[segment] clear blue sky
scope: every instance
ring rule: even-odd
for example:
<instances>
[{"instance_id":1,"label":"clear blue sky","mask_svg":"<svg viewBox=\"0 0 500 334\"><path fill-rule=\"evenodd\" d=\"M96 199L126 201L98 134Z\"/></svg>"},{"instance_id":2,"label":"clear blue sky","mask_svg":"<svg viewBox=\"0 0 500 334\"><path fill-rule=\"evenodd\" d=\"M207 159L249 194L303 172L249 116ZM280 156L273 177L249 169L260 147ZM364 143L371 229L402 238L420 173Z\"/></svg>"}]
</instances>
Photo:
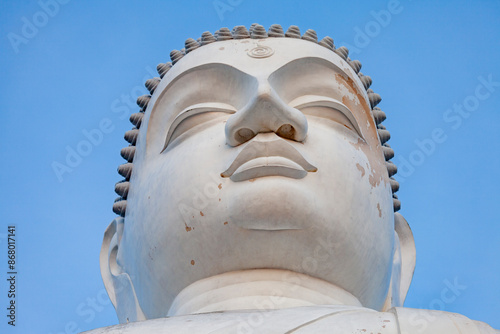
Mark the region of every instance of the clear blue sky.
<instances>
[{"instance_id":1,"label":"clear blue sky","mask_svg":"<svg viewBox=\"0 0 500 334\"><path fill-rule=\"evenodd\" d=\"M373 89L384 98L380 106L389 116L385 124L392 134L391 144L396 152L395 162L400 166L402 213L413 228L417 249L417 268L405 306L419 308L434 308L457 312L500 328L500 222L498 217L500 148L500 1L419 1L415 0L385 1L270 1L253 0L185 1L90 1L66 0L56 8L42 5L53 1L4 1L0 1L0 71L1 123L0 206L2 218L0 226L0 333L72 333L118 323L113 308L104 294L99 271L98 256L104 230L113 218L114 183L120 180L115 168L123 162L118 152L125 144L123 133L132 127L117 109L129 114L139 109L122 101L122 95L145 94L144 82L158 63L168 61L170 50L182 48L187 37L198 38L203 31L257 22L267 27L274 23L315 29L320 37L331 35L337 46L352 45L351 58L361 60L364 73L373 77ZM7 225L17 225L17 327L7 326ZM113 128L91 147L79 147L88 153L59 179L53 169L53 162L66 163L67 149L74 150L86 139L84 132L97 128L107 118ZM460 289L444 290L456 280ZM390 16L379 13L390 10Z\"/></svg>"}]
</instances>

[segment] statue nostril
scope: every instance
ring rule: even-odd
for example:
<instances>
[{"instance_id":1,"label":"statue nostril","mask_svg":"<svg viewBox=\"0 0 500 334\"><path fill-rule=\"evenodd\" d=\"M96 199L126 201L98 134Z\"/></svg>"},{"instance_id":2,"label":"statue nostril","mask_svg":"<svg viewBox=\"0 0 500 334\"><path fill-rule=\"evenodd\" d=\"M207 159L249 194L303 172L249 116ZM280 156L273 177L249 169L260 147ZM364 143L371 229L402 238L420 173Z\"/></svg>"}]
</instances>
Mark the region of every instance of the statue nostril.
<instances>
[{"instance_id":1,"label":"statue nostril","mask_svg":"<svg viewBox=\"0 0 500 334\"><path fill-rule=\"evenodd\" d=\"M235 132L235 138L239 143L243 143L249 140L255 136L255 134L251 129L247 128L242 128Z\"/></svg>"},{"instance_id":2,"label":"statue nostril","mask_svg":"<svg viewBox=\"0 0 500 334\"><path fill-rule=\"evenodd\" d=\"M294 127L290 124L285 124L281 126L280 126L276 132L277 135L283 138L290 139L294 140L295 134L296 132Z\"/></svg>"}]
</instances>

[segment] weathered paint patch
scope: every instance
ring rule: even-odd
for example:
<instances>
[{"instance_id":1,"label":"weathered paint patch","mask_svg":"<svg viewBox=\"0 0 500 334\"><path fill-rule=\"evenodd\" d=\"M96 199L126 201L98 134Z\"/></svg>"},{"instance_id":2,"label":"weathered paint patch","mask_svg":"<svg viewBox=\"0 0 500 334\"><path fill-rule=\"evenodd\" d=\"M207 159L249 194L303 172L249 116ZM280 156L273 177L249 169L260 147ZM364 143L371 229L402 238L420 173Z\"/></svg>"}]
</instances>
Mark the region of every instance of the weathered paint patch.
<instances>
[{"instance_id":1,"label":"weathered paint patch","mask_svg":"<svg viewBox=\"0 0 500 334\"><path fill-rule=\"evenodd\" d=\"M335 74L336 81L342 83L348 90L352 94L357 97L353 101L347 97L349 96L344 95L342 101L351 111L357 110L360 105L361 107L367 117L371 117L370 109L371 109L363 95L360 94L355 85L354 81L350 77L339 74Z\"/></svg>"},{"instance_id":2,"label":"weathered paint patch","mask_svg":"<svg viewBox=\"0 0 500 334\"><path fill-rule=\"evenodd\" d=\"M380 203L377 203L377 207L379 214L380 219L382 217L382 213L380 205Z\"/></svg>"},{"instance_id":3,"label":"weathered paint patch","mask_svg":"<svg viewBox=\"0 0 500 334\"><path fill-rule=\"evenodd\" d=\"M362 178L365 174L365 170L358 162L356 165L357 169L361 172L361 176Z\"/></svg>"},{"instance_id":4,"label":"weathered paint patch","mask_svg":"<svg viewBox=\"0 0 500 334\"><path fill-rule=\"evenodd\" d=\"M369 176L369 181L371 185L373 188L378 186L383 178L379 177L374 169L371 169L371 173Z\"/></svg>"},{"instance_id":5,"label":"weathered paint patch","mask_svg":"<svg viewBox=\"0 0 500 334\"><path fill-rule=\"evenodd\" d=\"M372 187L376 187L383 181L385 185L389 182L387 177L383 177L387 175L387 169L385 165L385 159L378 145L374 149L367 144L363 139L359 138L358 139L357 143L349 142L355 149L363 152L368 159L369 163L373 165L372 168L367 162L366 166L370 174L368 179Z\"/></svg>"}]
</instances>

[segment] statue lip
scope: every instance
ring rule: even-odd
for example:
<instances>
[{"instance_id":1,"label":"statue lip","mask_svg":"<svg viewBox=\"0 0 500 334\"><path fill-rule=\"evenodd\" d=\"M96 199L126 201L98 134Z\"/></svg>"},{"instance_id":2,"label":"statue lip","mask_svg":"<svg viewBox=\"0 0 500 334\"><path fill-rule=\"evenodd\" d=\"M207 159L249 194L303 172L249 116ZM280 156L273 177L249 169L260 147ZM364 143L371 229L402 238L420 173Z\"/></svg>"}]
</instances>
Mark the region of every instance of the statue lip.
<instances>
[{"instance_id":1,"label":"statue lip","mask_svg":"<svg viewBox=\"0 0 500 334\"><path fill-rule=\"evenodd\" d=\"M317 168L308 162L297 149L282 139L275 139L270 141L262 141L254 140L245 146L232 163L227 170L221 173L221 177L228 177L233 181L238 182L266 176L283 176L298 179L305 177L308 172L316 172Z\"/></svg>"}]
</instances>

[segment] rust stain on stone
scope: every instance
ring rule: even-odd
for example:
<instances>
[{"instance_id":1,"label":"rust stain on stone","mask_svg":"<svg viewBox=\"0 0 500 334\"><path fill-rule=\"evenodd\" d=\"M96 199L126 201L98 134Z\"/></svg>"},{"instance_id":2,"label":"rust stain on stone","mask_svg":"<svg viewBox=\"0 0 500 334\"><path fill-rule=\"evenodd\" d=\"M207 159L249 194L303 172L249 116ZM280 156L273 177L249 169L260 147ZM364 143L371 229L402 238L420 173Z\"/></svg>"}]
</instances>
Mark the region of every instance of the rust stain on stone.
<instances>
[{"instance_id":1,"label":"rust stain on stone","mask_svg":"<svg viewBox=\"0 0 500 334\"><path fill-rule=\"evenodd\" d=\"M204 216L204 214L201 210L200 212L200 215L203 216Z\"/></svg>"},{"instance_id":2,"label":"rust stain on stone","mask_svg":"<svg viewBox=\"0 0 500 334\"><path fill-rule=\"evenodd\" d=\"M257 179L254 178L253 179L249 179L249 182L253 182Z\"/></svg>"},{"instance_id":3,"label":"rust stain on stone","mask_svg":"<svg viewBox=\"0 0 500 334\"><path fill-rule=\"evenodd\" d=\"M187 232L191 231L193 229L190 227L185 223L185 228Z\"/></svg>"},{"instance_id":4,"label":"rust stain on stone","mask_svg":"<svg viewBox=\"0 0 500 334\"><path fill-rule=\"evenodd\" d=\"M342 84L348 91L354 95L353 99L351 99L345 95L342 97L342 101L353 113L358 122L365 140L374 148L382 154L374 120L371 113L371 108L368 101L365 99L364 95L360 93L353 79L342 74L335 74L336 81ZM356 116L356 114L360 114L364 114L364 117ZM365 128L365 123L368 126Z\"/></svg>"},{"instance_id":5,"label":"rust stain on stone","mask_svg":"<svg viewBox=\"0 0 500 334\"><path fill-rule=\"evenodd\" d=\"M221 198L219 198L219 203L221 200Z\"/></svg>"},{"instance_id":6,"label":"rust stain on stone","mask_svg":"<svg viewBox=\"0 0 500 334\"><path fill-rule=\"evenodd\" d=\"M218 186L219 189L222 189L222 184L221 182Z\"/></svg>"},{"instance_id":7,"label":"rust stain on stone","mask_svg":"<svg viewBox=\"0 0 500 334\"><path fill-rule=\"evenodd\" d=\"M225 223L224 221L224 225L228 225L228 224L227 220Z\"/></svg>"},{"instance_id":8,"label":"rust stain on stone","mask_svg":"<svg viewBox=\"0 0 500 334\"><path fill-rule=\"evenodd\" d=\"M336 81L343 83L346 88L353 94L357 97L357 101L355 100L353 101L344 96L342 101L349 109L354 110L361 104L361 106L366 115L371 117L370 111L371 109L363 95L359 93L354 82L350 77L339 74L335 74ZM351 106L355 108L351 109Z\"/></svg>"},{"instance_id":9,"label":"rust stain on stone","mask_svg":"<svg viewBox=\"0 0 500 334\"><path fill-rule=\"evenodd\" d=\"M359 140L355 143L352 143L351 141L351 145L355 147L357 150L361 150L362 149L362 145L366 143L365 141L360 138L357 139Z\"/></svg>"},{"instance_id":10,"label":"rust stain on stone","mask_svg":"<svg viewBox=\"0 0 500 334\"><path fill-rule=\"evenodd\" d=\"M374 168L370 169L369 181L372 187L377 187L381 182L383 178Z\"/></svg>"},{"instance_id":11,"label":"rust stain on stone","mask_svg":"<svg viewBox=\"0 0 500 334\"><path fill-rule=\"evenodd\" d=\"M190 265L192 265L196 264L195 263L194 259L193 261L192 259L190 263L192 264Z\"/></svg>"},{"instance_id":12,"label":"rust stain on stone","mask_svg":"<svg viewBox=\"0 0 500 334\"><path fill-rule=\"evenodd\" d=\"M357 143L350 142L351 145L355 147L355 149L362 151L368 159L369 163L365 164L369 174L368 180L372 187L376 187L383 181L386 185L388 182L388 176L384 177L387 173L387 169L385 165L385 160L378 145L374 148L369 145L363 139L359 138L358 139Z\"/></svg>"},{"instance_id":13,"label":"rust stain on stone","mask_svg":"<svg viewBox=\"0 0 500 334\"><path fill-rule=\"evenodd\" d=\"M377 208L379 213L379 217L382 217L382 212L380 207L380 203L377 203Z\"/></svg>"},{"instance_id":14,"label":"rust stain on stone","mask_svg":"<svg viewBox=\"0 0 500 334\"><path fill-rule=\"evenodd\" d=\"M365 170L358 162L356 165L357 168L361 173L362 178L365 174Z\"/></svg>"},{"instance_id":15,"label":"rust stain on stone","mask_svg":"<svg viewBox=\"0 0 500 334\"><path fill-rule=\"evenodd\" d=\"M356 110L357 108L358 103L355 101L350 100L347 96L344 95L342 98L342 103L346 105L350 110Z\"/></svg>"}]
</instances>

